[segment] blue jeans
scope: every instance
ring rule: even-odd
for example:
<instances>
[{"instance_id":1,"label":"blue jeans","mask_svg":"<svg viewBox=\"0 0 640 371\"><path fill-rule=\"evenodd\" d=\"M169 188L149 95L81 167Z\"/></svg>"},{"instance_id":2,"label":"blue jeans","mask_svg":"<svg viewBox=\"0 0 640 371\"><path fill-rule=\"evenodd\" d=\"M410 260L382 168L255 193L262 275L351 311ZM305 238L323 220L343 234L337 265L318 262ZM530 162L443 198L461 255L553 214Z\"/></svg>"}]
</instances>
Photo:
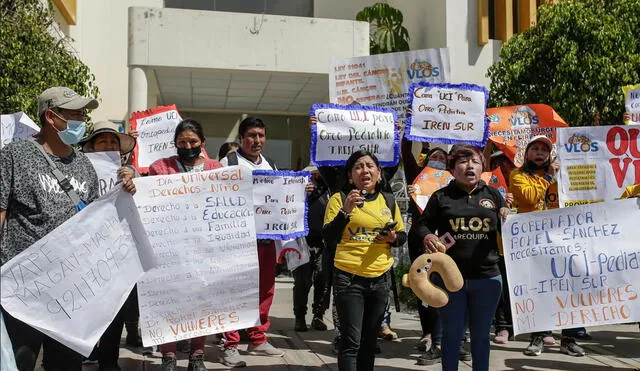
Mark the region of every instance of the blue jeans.
<instances>
[{"instance_id":1,"label":"blue jeans","mask_svg":"<svg viewBox=\"0 0 640 371\"><path fill-rule=\"evenodd\" d=\"M367 278L348 273L334 267L333 287L335 303L340 323L340 338L338 364L340 371L368 371L373 370L374 366L377 334L387 303L390 286L389 272L374 278Z\"/></svg>"},{"instance_id":2,"label":"blue jeans","mask_svg":"<svg viewBox=\"0 0 640 371\"><path fill-rule=\"evenodd\" d=\"M474 371L489 371L489 355L490 351L489 332L493 317L501 294L502 280L499 275L490 278L478 279L465 279L463 288L457 292L449 292L449 301L447 305L439 309L439 313L442 320L443 336L442 349L443 353L442 366L442 371L458 370L460 342L464 335L465 327L465 316L468 316L471 339L472 367ZM434 275L433 283L444 288L441 278Z\"/></svg>"}]
</instances>

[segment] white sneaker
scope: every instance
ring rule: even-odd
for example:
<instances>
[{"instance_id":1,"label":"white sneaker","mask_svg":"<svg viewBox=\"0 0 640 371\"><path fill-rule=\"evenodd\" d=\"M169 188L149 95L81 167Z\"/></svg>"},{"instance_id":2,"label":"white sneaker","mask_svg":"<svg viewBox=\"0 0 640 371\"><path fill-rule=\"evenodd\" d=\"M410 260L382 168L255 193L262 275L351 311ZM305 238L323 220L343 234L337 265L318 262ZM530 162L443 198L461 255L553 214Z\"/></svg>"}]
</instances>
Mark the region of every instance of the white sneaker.
<instances>
[{"instance_id":1,"label":"white sneaker","mask_svg":"<svg viewBox=\"0 0 640 371\"><path fill-rule=\"evenodd\" d=\"M266 341L265 343L259 345L255 345L249 344L247 351L253 355L262 355L267 356L280 357L284 356L285 352L275 347Z\"/></svg>"}]
</instances>

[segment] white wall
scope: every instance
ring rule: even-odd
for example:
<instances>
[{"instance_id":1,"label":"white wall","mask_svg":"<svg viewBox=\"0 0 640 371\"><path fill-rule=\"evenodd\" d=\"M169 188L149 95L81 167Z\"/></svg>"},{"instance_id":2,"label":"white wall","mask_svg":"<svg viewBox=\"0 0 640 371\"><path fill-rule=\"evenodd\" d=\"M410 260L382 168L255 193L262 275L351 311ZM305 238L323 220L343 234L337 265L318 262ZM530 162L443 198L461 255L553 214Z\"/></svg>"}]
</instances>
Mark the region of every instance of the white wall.
<instances>
[{"instance_id":1,"label":"white wall","mask_svg":"<svg viewBox=\"0 0 640 371\"><path fill-rule=\"evenodd\" d=\"M107 120L125 120L127 112L128 88L127 48L128 22L128 6L135 6L163 7L163 0L77 0L77 24L69 27L69 35L74 39L73 46L82 61L89 66L90 70L96 77L96 83L99 88L100 107L92 113L92 121Z\"/></svg>"},{"instance_id":2,"label":"white wall","mask_svg":"<svg viewBox=\"0 0 640 371\"><path fill-rule=\"evenodd\" d=\"M500 41L492 40L484 46L478 46L477 41L477 0L446 0L446 23L447 37L446 42L449 49L453 82L468 82L486 86L488 89L490 80L486 76L486 71L498 58L498 54L502 44Z\"/></svg>"}]
</instances>

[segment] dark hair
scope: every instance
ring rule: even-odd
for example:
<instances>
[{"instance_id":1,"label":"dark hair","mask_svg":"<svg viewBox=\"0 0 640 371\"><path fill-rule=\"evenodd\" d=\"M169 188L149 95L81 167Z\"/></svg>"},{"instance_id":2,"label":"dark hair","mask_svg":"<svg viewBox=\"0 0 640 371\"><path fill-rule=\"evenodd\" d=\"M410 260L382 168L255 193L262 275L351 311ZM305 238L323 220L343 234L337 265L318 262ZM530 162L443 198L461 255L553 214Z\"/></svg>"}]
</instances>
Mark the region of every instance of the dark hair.
<instances>
[{"instance_id":1,"label":"dark hair","mask_svg":"<svg viewBox=\"0 0 640 371\"><path fill-rule=\"evenodd\" d=\"M233 147L238 148L240 147L238 143L236 142L226 142L221 145L221 146L219 150L218 157L219 160L225 157L228 153Z\"/></svg>"},{"instance_id":2,"label":"dark hair","mask_svg":"<svg viewBox=\"0 0 640 371\"><path fill-rule=\"evenodd\" d=\"M485 167L485 159L483 154L480 148L467 144L463 143L454 145L451 149L448 156L448 166L449 170L453 170L455 166L457 161L461 159L471 157L476 154L480 157L482 164L483 170Z\"/></svg>"},{"instance_id":3,"label":"dark hair","mask_svg":"<svg viewBox=\"0 0 640 371\"><path fill-rule=\"evenodd\" d=\"M501 163L507 162L511 164L513 167L513 162L509 159L510 158L503 153L502 153L491 158L490 163L490 167L489 165L490 170L493 170L499 167Z\"/></svg>"},{"instance_id":4,"label":"dark hair","mask_svg":"<svg viewBox=\"0 0 640 371\"><path fill-rule=\"evenodd\" d=\"M379 162L376 156L367 150L358 150L351 155L347 160L344 169L346 177L348 178L357 160L363 157L367 156L371 157L374 162L380 171L381 181L377 183L375 188L377 192L382 190L386 184ZM349 182L345 186L344 193L347 193L354 189L355 189L355 185Z\"/></svg>"},{"instance_id":5,"label":"dark hair","mask_svg":"<svg viewBox=\"0 0 640 371\"><path fill-rule=\"evenodd\" d=\"M254 117L247 117L240 123L238 131L240 137L243 137L247 130L248 130L255 127L257 128L261 128L265 129L265 134L266 132L266 127L264 123L260 118Z\"/></svg>"},{"instance_id":6,"label":"dark hair","mask_svg":"<svg viewBox=\"0 0 640 371\"><path fill-rule=\"evenodd\" d=\"M443 149L438 147L434 147L427 152L426 157L426 159L427 163L432 154L439 151L442 152L448 159L448 155L447 152Z\"/></svg>"},{"instance_id":7,"label":"dark hair","mask_svg":"<svg viewBox=\"0 0 640 371\"><path fill-rule=\"evenodd\" d=\"M196 121L192 119L183 119L177 126L175 130L174 143L177 142L178 137L182 132L187 131L191 131L195 133L203 143L206 139L204 136L202 126Z\"/></svg>"}]
</instances>

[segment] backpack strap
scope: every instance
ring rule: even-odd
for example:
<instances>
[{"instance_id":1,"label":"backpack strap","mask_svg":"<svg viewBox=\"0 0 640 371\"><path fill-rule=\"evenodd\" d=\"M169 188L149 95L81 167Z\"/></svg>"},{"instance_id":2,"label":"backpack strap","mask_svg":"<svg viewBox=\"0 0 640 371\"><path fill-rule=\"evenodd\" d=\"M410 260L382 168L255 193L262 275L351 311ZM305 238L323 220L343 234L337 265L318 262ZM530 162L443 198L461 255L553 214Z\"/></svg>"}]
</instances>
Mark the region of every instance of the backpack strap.
<instances>
[{"instance_id":1,"label":"backpack strap","mask_svg":"<svg viewBox=\"0 0 640 371\"><path fill-rule=\"evenodd\" d=\"M60 187L67 195L75 205L77 210L79 211L86 206L86 203L82 200L74 189L66 175L63 174L51 159L47 153L44 149L34 138L30 138L29 140L39 151L45 159L49 166L53 175L56 179Z\"/></svg>"},{"instance_id":2,"label":"backpack strap","mask_svg":"<svg viewBox=\"0 0 640 371\"><path fill-rule=\"evenodd\" d=\"M386 206L390 209L391 213L391 219L393 220L395 219L396 205L395 198L393 194L389 192L381 192L385 200Z\"/></svg>"},{"instance_id":3,"label":"backpack strap","mask_svg":"<svg viewBox=\"0 0 640 371\"><path fill-rule=\"evenodd\" d=\"M231 152L226 155L228 166L233 166L238 165L238 159L237 154L234 150L233 152Z\"/></svg>"}]
</instances>

